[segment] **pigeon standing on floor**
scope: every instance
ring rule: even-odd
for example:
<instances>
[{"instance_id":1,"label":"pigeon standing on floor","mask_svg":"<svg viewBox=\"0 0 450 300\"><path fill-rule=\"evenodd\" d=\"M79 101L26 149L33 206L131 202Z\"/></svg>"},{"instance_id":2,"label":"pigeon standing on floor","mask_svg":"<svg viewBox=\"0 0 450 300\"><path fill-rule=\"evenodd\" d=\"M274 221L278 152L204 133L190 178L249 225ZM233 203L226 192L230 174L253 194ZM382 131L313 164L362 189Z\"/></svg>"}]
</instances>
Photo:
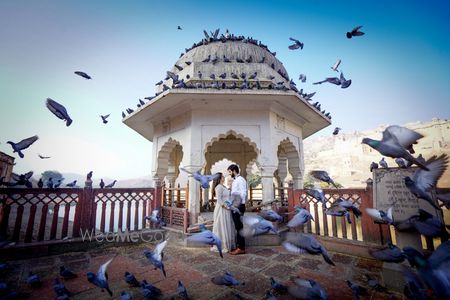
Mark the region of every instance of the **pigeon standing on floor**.
<instances>
[{"instance_id":1,"label":"pigeon standing on floor","mask_svg":"<svg viewBox=\"0 0 450 300\"><path fill-rule=\"evenodd\" d=\"M109 265L112 261L113 260L112 258L102 265L100 267L96 274L89 272L87 274L87 280L91 283L101 288L102 292L103 292L104 288L112 298L113 294L109 287L107 269Z\"/></svg>"},{"instance_id":2,"label":"pigeon standing on floor","mask_svg":"<svg viewBox=\"0 0 450 300\"><path fill-rule=\"evenodd\" d=\"M219 252L220 257L223 258L222 249L222 242L220 238L215 234L212 231L208 230L204 224L200 224L199 227L201 231L201 232L193 234L193 235L187 238L187 241L194 244L216 246Z\"/></svg>"},{"instance_id":3,"label":"pigeon standing on floor","mask_svg":"<svg viewBox=\"0 0 450 300\"><path fill-rule=\"evenodd\" d=\"M381 154L388 157L394 158L400 157L405 159L410 162L414 163L423 169L428 170L426 166L411 155L414 151L412 147L413 144L417 143L417 140L421 139L424 136L414 131L397 125L393 125L388 127L384 130L382 140L375 140L368 138L363 138L362 143L367 145L376 150Z\"/></svg>"},{"instance_id":4,"label":"pigeon standing on floor","mask_svg":"<svg viewBox=\"0 0 450 300\"><path fill-rule=\"evenodd\" d=\"M340 127L336 127L333 132L333 135L337 135L341 129Z\"/></svg>"},{"instance_id":5,"label":"pigeon standing on floor","mask_svg":"<svg viewBox=\"0 0 450 300\"><path fill-rule=\"evenodd\" d=\"M310 212L303 208L299 207L295 207L295 211L296 213L292 219L287 223L287 226L293 228L304 225L305 224L309 221L312 220L314 220Z\"/></svg>"},{"instance_id":6,"label":"pigeon standing on floor","mask_svg":"<svg viewBox=\"0 0 450 300\"><path fill-rule=\"evenodd\" d=\"M166 276L167 278L166 274L162 260L163 256L163 251L167 243L167 240L164 241L157 244L153 251L145 250L144 253L145 256L149 261L151 263L154 265L155 269L161 269L162 272L165 278Z\"/></svg>"},{"instance_id":7,"label":"pigeon standing on floor","mask_svg":"<svg viewBox=\"0 0 450 300\"><path fill-rule=\"evenodd\" d=\"M149 290L153 296L153 297L156 296L162 295L162 291L158 288L149 283L144 279L143 281L142 279L141 286L144 290L145 289Z\"/></svg>"},{"instance_id":8,"label":"pigeon standing on floor","mask_svg":"<svg viewBox=\"0 0 450 300\"><path fill-rule=\"evenodd\" d=\"M179 169L189 174L193 175L194 179L200 182L202 188L206 189L209 188L209 182L216 179L220 177L220 174L217 173L213 175L202 175L199 170L195 172L191 172L187 170L182 167Z\"/></svg>"},{"instance_id":9,"label":"pigeon standing on floor","mask_svg":"<svg viewBox=\"0 0 450 300\"><path fill-rule=\"evenodd\" d=\"M283 217L281 217L278 213L271 209L266 209L268 210L261 210L258 215L267 220L271 222L281 222L283 221Z\"/></svg>"},{"instance_id":10,"label":"pigeon standing on floor","mask_svg":"<svg viewBox=\"0 0 450 300\"><path fill-rule=\"evenodd\" d=\"M393 223L393 219L392 214L393 207L389 207L387 211L388 212L381 211L383 210L378 210L374 208L366 208L366 210L367 214L373 218L375 223L382 224L391 224Z\"/></svg>"},{"instance_id":11,"label":"pigeon standing on floor","mask_svg":"<svg viewBox=\"0 0 450 300\"><path fill-rule=\"evenodd\" d=\"M320 202L324 205L326 204L326 199L323 190L319 188L312 188L310 189L306 189L304 190L307 195L311 196Z\"/></svg>"},{"instance_id":12,"label":"pigeon standing on floor","mask_svg":"<svg viewBox=\"0 0 450 300\"><path fill-rule=\"evenodd\" d=\"M124 278L125 282L131 286L138 287L142 286L141 285L134 275L131 273L127 271L124 274Z\"/></svg>"},{"instance_id":13,"label":"pigeon standing on floor","mask_svg":"<svg viewBox=\"0 0 450 300\"><path fill-rule=\"evenodd\" d=\"M86 79L91 79L91 78L87 73L80 71L75 71L74 74L75 74L82 77Z\"/></svg>"},{"instance_id":14,"label":"pigeon standing on floor","mask_svg":"<svg viewBox=\"0 0 450 300\"><path fill-rule=\"evenodd\" d=\"M33 288L37 288L41 286L42 284L42 283L39 276L30 271L28 276L27 279L27 283Z\"/></svg>"},{"instance_id":15,"label":"pigeon standing on floor","mask_svg":"<svg viewBox=\"0 0 450 300\"><path fill-rule=\"evenodd\" d=\"M242 283L235 278L234 277L231 273L227 272L225 272L225 274L221 276L217 276L212 278L211 280L214 284L219 285L231 286L244 285L244 283Z\"/></svg>"},{"instance_id":16,"label":"pigeon standing on floor","mask_svg":"<svg viewBox=\"0 0 450 300\"><path fill-rule=\"evenodd\" d=\"M360 25L362 26L358 26L354 28L349 32L346 33L346 37L349 39L351 39L353 37L357 36L361 36L365 34L365 33L360 31L360 29L364 26Z\"/></svg>"},{"instance_id":17,"label":"pigeon standing on floor","mask_svg":"<svg viewBox=\"0 0 450 300\"><path fill-rule=\"evenodd\" d=\"M113 182L107 185L105 185L105 188L110 188L114 187L114 186L117 181L118 180L114 180Z\"/></svg>"},{"instance_id":18,"label":"pigeon standing on floor","mask_svg":"<svg viewBox=\"0 0 450 300\"><path fill-rule=\"evenodd\" d=\"M302 49L303 49L304 45L304 43L300 42L300 41L290 37L289 40L293 41L295 43L287 47L291 50Z\"/></svg>"},{"instance_id":19,"label":"pigeon standing on floor","mask_svg":"<svg viewBox=\"0 0 450 300\"><path fill-rule=\"evenodd\" d=\"M359 300L362 298L359 296L363 295L367 295L367 289L357 284L350 281L351 280L346 280L346 282L348 286L352 291L353 295L355 296L354 298L355 300Z\"/></svg>"},{"instance_id":20,"label":"pigeon standing on floor","mask_svg":"<svg viewBox=\"0 0 450 300\"><path fill-rule=\"evenodd\" d=\"M335 265L329 256L326 250L316 239L313 235L307 234L298 234L295 238L291 238L287 240L282 243L283 247L290 252L301 254L306 252L314 255L321 254L326 262L331 265Z\"/></svg>"},{"instance_id":21,"label":"pigeon standing on floor","mask_svg":"<svg viewBox=\"0 0 450 300\"><path fill-rule=\"evenodd\" d=\"M65 185L68 187L75 187L77 182L77 180L75 180L72 182Z\"/></svg>"},{"instance_id":22,"label":"pigeon standing on floor","mask_svg":"<svg viewBox=\"0 0 450 300\"><path fill-rule=\"evenodd\" d=\"M389 244L385 247L378 249L369 249L369 254L376 259L379 260L386 262L400 263L404 261L404 256L400 248L390 243L387 243Z\"/></svg>"},{"instance_id":23,"label":"pigeon standing on floor","mask_svg":"<svg viewBox=\"0 0 450 300\"><path fill-rule=\"evenodd\" d=\"M377 279L373 278L368 274L365 274L366 280L367 278L367 283L369 287L370 288L378 292L386 293L388 292L387 288L381 285Z\"/></svg>"},{"instance_id":24,"label":"pigeon standing on floor","mask_svg":"<svg viewBox=\"0 0 450 300\"><path fill-rule=\"evenodd\" d=\"M60 273L59 271L60 276L67 280L68 279L72 279L77 277L77 274L73 273L72 271L68 269L63 266L60 266Z\"/></svg>"},{"instance_id":25,"label":"pigeon standing on floor","mask_svg":"<svg viewBox=\"0 0 450 300\"><path fill-rule=\"evenodd\" d=\"M425 200L437 209L440 209L436 204L431 195L431 190L436 187L436 185L439 179L443 174L447 168L448 164L448 156L444 154L438 157L434 156L428 160L425 164L426 170L422 169L417 170L411 178L408 176L404 178L404 182L407 187L417 198Z\"/></svg>"},{"instance_id":26,"label":"pigeon standing on floor","mask_svg":"<svg viewBox=\"0 0 450 300\"><path fill-rule=\"evenodd\" d=\"M24 139L17 143L15 143L11 141L7 141L7 144L10 144L13 150L13 153L18 153L19 157L23 159L24 155L22 152L22 150L26 149L39 139L37 135L36 135L25 139Z\"/></svg>"},{"instance_id":27,"label":"pigeon standing on floor","mask_svg":"<svg viewBox=\"0 0 450 300\"><path fill-rule=\"evenodd\" d=\"M270 281L272 289L277 292L279 293L283 293L287 292L287 287L278 282L272 277L270 277Z\"/></svg>"},{"instance_id":28,"label":"pigeon standing on floor","mask_svg":"<svg viewBox=\"0 0 450 300\"><path fill-rule=\"evenodd\" d=\"M338 188L334 181L333 180L328 174L326 171L318 170L314 170L310 172L310 175L316 179L327 183L330 185L332 185L336 188Z\"/></svg>"},{"instance_id":29,"label":"pigeon standing on floor","mask_svg":"<svg viewBox=\"0 0 450 300\"><path fill-rule=\"evenodd\" d=\"M186 288L185 287L181 281L178 281L178 285L177 290L178 294L183 300L187 300L189 299Z\"/></svg>"},{"instance_id":30,"label":"pigeon standing on floor","mask_svg":"<svg viewBox=\"0 0 450 300\"><path fill-rule=\"evenodd\" d=\"M60 296L66 295L70 295L70 293L67 289L64 284L59 281L59 279L54 279L54 281L53 288L56 294Z\"/></svg>"},{"instance_id":31,"label":"pigeon standing on floor","mask_svg":"<svg viewBox=\"0 0 450 300\"><path fill-rule=\"evenodd\" d=\"M307 300L314 299L324 300L328 300L329 298L324 288L319 284L313 280L309 279L303 279L297 278L294 280L294 284L289 286L288 289L289 294L293 295L297 299L303 299Z\"/></svg>"},{"instance_id":32,"label":"pigeon standing on floor","mask_svg":"<svg viewBox=\"0 0 450 300\"><path fill-rule=\"evenodd\" d=\"M47 98L46 105L47 108L57 117L62 120L66 121L66 126L70 126L73 120L70 117L65 107L59 103L55 101L50 98Z\"/></svg>"},{"instance_id":33,"label":"pigeon standing on floor","mask_svg":"<svg viewBox=\"0 0 450 300\"><path fill-rule=\"evenodd\" d=\"M377 163L373 162L372 162L370 166L370 172L373 172L374 169L378 169L378 167L379 167Z\"/></svg>"},{"instance_id":34,"label":"pigeon standing on floor","mask_svg":"<svg viewBox=\"0 0 450 300\"><path fill-rule=\"evenodd\" d=\"M107 124L108 122L107 118L111 115L109 114L105 115L100 115L100 116L102 120L103 124Z\"/></svg>"},{"instance_id":35,"label":"pigeon standing on floor","mask_svg":"<svg viewBox=\"0 0 450 300\"><path fill-rule=\"evenodd\" d=\"M125 291L121 291L120 296L121 296L121 300L132 300L132 296Z\"/></svg>"},{"instance_id":36,"label":"pigeon standing on floor","mask_svg":"<svg viewBox=\"0 0 450 300\"><path fill-rule=\"evenodd\" d=\"M388 165L384 158L384 157L379 161L379 165L383 168L388 168Z\"/></svg>"}]
</instances>

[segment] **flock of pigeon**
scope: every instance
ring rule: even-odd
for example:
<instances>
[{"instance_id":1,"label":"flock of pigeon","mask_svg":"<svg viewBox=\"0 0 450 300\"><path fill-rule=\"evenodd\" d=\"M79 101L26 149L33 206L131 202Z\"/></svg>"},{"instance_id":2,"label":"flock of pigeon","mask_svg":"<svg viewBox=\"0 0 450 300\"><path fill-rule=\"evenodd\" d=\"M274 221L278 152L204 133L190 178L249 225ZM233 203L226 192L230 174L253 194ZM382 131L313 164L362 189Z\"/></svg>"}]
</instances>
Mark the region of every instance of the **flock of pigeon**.
<instances>
[{"instance_id":1,"label":"flock of pigeon","mask_svg":"<svg viewBox=\"0 0 450 300\"><path fill-rule=\"evenodd\" d=\"M308 93L298 89L294 80L289 78L287 74L281 69L276 70L276 66L273 62L270 67L275 70L286 81L273 82L275 76L270 75L261 82L256 71L252 74L241 73L241 74L230 73L214 74L209 74L210 82L200 81L204 75L198 70L196 81L198 82L193 83L184 81L191 79L189 74L184 78L179 78L178 74L168 70L164 79L166 83L162 80L155 84L163 88L153 96L145 97L146 100L151 100L168 90L181 88L188 89L239 89L243 90L254 89L263 89L287 91L292 90L305 100L312 102L312 98L316 93ZM186 48L184 53L181 53L180 58L193 49L200 46L218 42L225 43L229 41L238 41L255 45L264 49L273 56L276 56L276 52L271 52L266 45L251 37L237 36L227 31L219 36L219 29L212 32L203 31L205 37L199 42L193 44L191 48ZM313 84L321 84L326 82L340 86L344 89L349 87L353 81L345 78L341 71L340 77L330 77ZM231 58L225 56L221 57L208 55L202 62L215 64L221 61L225 63L232 63ZM235 57L236 63L265 63L266 56L259 60L255 60L252 56L247 57ZM305 44L294 38L288 38L295 43L287 47L291 50L303 49ZM331 119L330 113L322 110L320 102L315 102L311 105L329 119ZM347 34L347 37L360 36L365 34L358 30L363 26L359 26ZM339 66L341 61L340 59L330 68L335 72ZM145 101L140 98L136 108L139 109L145 105ZM300 74L299 79L302 83L306 82L306 75ZM185 67L175 64L176 72L182 71ZM127 108L126 111L129 115L135 111L131 108ZM233 79L233 83L227 84L224 79ZM193 62L185 59L184 63L189 66ZM122 117L125 118L126 114L122 111ZM267 85L266 79L272 82ZM171 86L167 81L171 79ZM182 30L180 26L176 29Z\"/></svg>"},{"instance_id":2,"label":"flock of pigeon","mask_svg":"<svg viewBox=\"0 0 450 300\"><path fill-rule=\"evenodd\" d=\"M32 183L30 180L33 175L33 170L24 174L20 174L20 175L13 173L9 182L4 181L6 177L0 177L0 186L5 186L9 187L18 186L25 186L28 188L32 188ZM51 98L47 98L46 102L46 106L50 112L54 114L58 118L64 121L67 127L71 125L73 121L64 106ZM24 158L24 154L22 151L28 148L40 138L36 135L17 142L7 141L7 143L11 146L13 153L17 153L20 158ZM41 188L46 187L50 189L55 189L60 188L63 180L60 179L55 183L52 178L48 178L44 183L41 176L36 187ZM86 72L76 71L73 73L86 79L92 79ZM99 185L102 188L111 188L116 184L116 180L106 186L104 183L102 178ZM107 124L108 122L107 118L111 115L109 114L105 115L100 115L103 124ZM66 187L76 187L77 180L67 184ZM41 159L49 159L52 157L40 155L37 156Z\"/></svg>"}]
</instances>

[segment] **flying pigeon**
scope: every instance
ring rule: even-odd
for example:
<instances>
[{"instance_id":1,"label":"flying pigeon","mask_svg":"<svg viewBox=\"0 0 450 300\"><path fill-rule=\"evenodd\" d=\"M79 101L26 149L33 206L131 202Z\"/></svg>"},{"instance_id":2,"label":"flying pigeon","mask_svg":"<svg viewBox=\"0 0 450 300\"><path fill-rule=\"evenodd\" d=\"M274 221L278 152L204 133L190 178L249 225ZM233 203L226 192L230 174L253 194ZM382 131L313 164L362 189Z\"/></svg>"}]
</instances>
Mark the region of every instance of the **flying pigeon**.
<instances>
[{"instance_id":1,"label":"flying pigeon","mask_svg":"<svg viewBox=\"0 0 450 300\"><path fill-rule=\"evenodd\" d=\"M209 188L209 183L210 181L218 179L220 176L220 174L208 175L204 175L200 174L200 170L199 170L195 172L191 172L182 167L179 169L189 174L193 175L194 179L200 182L202 188L206 189Z\"/></svg>"},{"instance_id":2,"label":"flying pigeon","mask_svg":"<svg viewBox=\"0 0 450 300\"><path fill-rule=\"evenodd\" d=\"M449 239L445 224L438 218L435 217L423 209L419 209L419 215L414 215L409 218L405 221L409 222L419 233L425 236L432 237L432 238L437 237L441 237L445 240ZM405 227L405 229L411 229ZM400 225L399 223L395 225Z\"/></svg>"},{"instance_id":3,"label":"flying pigeon","mask_svg":"<svg viewBox=\"0 0 450 300\"><path fill-rule=\"evenodd\" d=\"M301 48L299 49L303 49L304 45L304 43L300 42L300 41L293 38L289 38L290 40L294 42L295 43L287 47L291 50L295 50Z\"/></svg>"},{"instance_id":4,"label":"flying pigeon","mask_svg":"<svg viewBox=\"0 0 450 300\"><path fill-rule=\"evenodd\" d=\"M325 196L323 190L319 188L312 188L310 189L306 189L304 190L307 195L311 196L322 203L323 204L327 203L326 202Z\"/></svg>"},{"instance_id":5,"label":"flying pigeon","mask_svg":"<svg viewBox=\"0 0 450 300\"><path fill-rule=\"evenodd\" d=\"M282 243L283 246L287 251L300 254L307 252L307 253L315 255L317 254L321 254L326 262L331 265L335 265L328 255L326 250L316 239L313 235L307 234L299 234L294 238L290 238Z\"/></svg>"},{"instance_id":6,"label":"flying pigeon","mask_svg":"<svg viewBox=\"0 0 450 300\"><path fill-rule=\"evenodd\" d=\"M310 212L303 208L297 207L295 207L295 212L297 212L294 216L287 224L288 227L292 227L293 228L306 224L308 221L313 220L314 220Z\"/></svg>"},{"instance_id":7,"label":"flying pigeon","mask_svg":"<svg viewBox=\"0 0 450 300\"><path fill-rule=\"evenodd\" d=\"M231 286L242 285L240 284L244 285L244 283L239 283L241 282L234 278L232 274L228 272L225 272L225 274L221 276L217 276L212 278L211 280L214 284L219 285Z\"/></svg>"},{"instance_id":8,"label":"flying pigeon","mask_svg":"<svg viewBox=\"0 0 450 300\"><path fill-rule=\"evenodd\" d=\"M62 120L65 120L66 122L66 126L70 126L72 122L72 120L68 114L66 108L62 105L59 103L55 101L50 98L47 98L46 105L47 108L57 117Z\"/></svg>"},{"instance_id":9,"label":"flying pigeon","mask_svg":"<svg viewBox=\"0 0 450 300\"><path fill-rule=\"evenodd\" d=\"M338 188L334 181L332 179L328 174L326 171L318 170L314 170L310 172L310 175L316 179L317 179L332 185L336 188Z\"/></svg>"},{"instance_id":10,"label":"flying pigeon","mask_svg":"<svg viewBox=\"0 0 450 300\"><path fill-rule=\"evenodd\" d=\"M37 156L41 159L48 159L52 157L47 156L43 156L40 154Z\"/></svg>"},{"instance_id":11,"label":"flying pigeon","mask_svg":"<svg viewBox=\"0 0 450 300\"><path fill-rule=\"evenodd\" d=\"M182 30L182 27L178 25L177 28L177 30Z\"/></svg>"},{"instance_id":12,"label":"flying pigeon","mask_svg":"<svg viewBox=\"0 0 450 300\"><path fill-rule=\"evenodd\" d=\"M283 221L283 217L281 217L278 213L271 209L261 210L258 215L267 220L271 222L281 222Z\"/></svg>"},{"instance_id":13,"label":"flying pigeon","mask_svg":"<svg viewBox=\"0 0 450 300\"><path fill-rule=\"evenodd\" d=\"M396 159L394 158L400 157L405 159L410 162L412 162L422 168L428 171L428 168L410 154L414 152L412 145L418 142L416 141L424 136L414 131L397 125L393 125L388 127L384 130L382 140L375 140L368 138L364 138L362 141L363 144L367 144L372 148L376 150L381 154Z\"/></svg>"},{"instance_id":14,"label":"flying pigeon","mask_svg":"<svg viewBox=\"0 0 450 300\"><path fill-rule=\"evenodd\" d=\"M387 211L388 212L381 211L383 210L378 210L374 208L366 208L366 211L369 216L370 216L374 219L375 223L384 224L391 224L393 223L393 219L392 214L393 207L389 207Z\"/></svg>"},{"instance_id":15,"label":"flying pigeon","mask_svg":"<svg viewBox=\"0 0 450 300\"><path fill-rule=\"evenodd\" d=\"M326 82L331 83L337 85L341 85L341 82L339 78L337 77L329 77L325 79L325 80L313 83L314 85L321 84Z\"/></svg>"},{"instance_id":16,"label":"flying pigeon","mask_svg":"<svg viewBox=\"0 0 450 300\"><path fill-rule=\"evenodd\" d=\"M105 185L105 188L112 188L115 184L117 181L118 180L114 180L113 182L107 185Z\"/></svg>"},{"instance_id":17,"label":"flying pigeon","mask_svg":"<svg viewBox=\"0 0 450 300\"><path fill-rule=\"evenodd\" d=\"M219 252L220 257L223 258L222 249L222 242L219 237L212 232L206 228L204 224L200 224L200 226L201 232L193 234L193 235L187 238L187 241L194 244L205 245L211 245L211 246L215 245L217 248Z\"/></svg>"},{"instance_id":18,"label":"flying pigeon","mask_svg":"<svg viewBox=\"0 0 450 300\"><path fill-rule=\"evenodd\" d=\"M276 229L272 223L259 216L245 216L242 218L242 222L244 226L241 230L241 235L246 237L255 236L266 234L270 232L272 232L278 235L278 233Z\"/></svg>"},{"instance_id":19,"label":"flying pigeon","mask_svg":"<svg viewBox=\"0 0 450 300\"><path fill-rule=\"evenodd\" d=\"M111 115L109 114L105 115L100 115L101 118L103 123L105 124L109 123L108 122L107 118Z\"/></svg>"},{"instance_id":20,"label":"flying pigeon","mask_svg":"<svg viewBox=\"0 0 450 300\"><path fill-rule=\"evenodd\" d=\"M13 154L17 152L20 158L24 158L24 153L23 155L22 151L30 146L35 142L38 140L38 136L36 135L25 139L24 139L17 143L15 143L11 141L7 141L8 144L10 144L13 150Z\"/></svg>"},{"instance_id":21,"label":"flying pigeon","mask_svg":"<svg viewBox=\"0 0 450 300\"><path fill-rule=\"evenodd\" d=\"M329 215L336 216L344 216L346 217L349 224L353 223L352 222L348 211L352 211L356 218L362 215L361 211L356 207L352 201L341 198L339 198L328 208L326 209L325 213Z\"/></svg>"},{"instance_id":22,"label":"flying pigeon","mask_svg":"<svg viewBox=\"0 0 450 300\"><path fill-rule=\"evenodd\" d=\"M304 81L305 83L307 78L306 75L302 74L301 74L299 76L299 80L304 83Z\"/></svg>"},{"instance_id":23,"label":"flying pigeon","mask_svg":"<svg viewBox=\"0 0 450 300\"><path fill-rule=\"evenodd\" d=\"M338 59L336 62L331 68L333 71L339 72L338 69L338 68L341 63L341 59Z\"/></svg>"},{"instance_id":24,"label":"flying pigeon","mask_svg":"<svg viewBox=\"0 0 450 300\"><path fill-rule=\"evenodd\" d=\"M333 132L333 135L337 135L341 129L340 127L336 127Z\"/></svg>"},{"instance_id":25,"label":"flying pigeon","mask_svg":"<svg viewBox=\"0 0 450 300\"><path fill-rule=\"evenodd\" d=\"M78 75L86 79L91 79L91 78L88 74L84 73L86 72L78 71L73 72L77 75Z\"/></svg>"},{"instance_id":26,"label":"flying pigeon","mask_svg":"<svg viewBox=\"0 0 450 300\"><path fill-rule=\"evenodd\" d=\"M361 36L365 34L364 32L359 31L362 27L363 26L358 26L354 28L351 31L346 33L347 38L350 39L355 36Z\"/></svg>"},{"instance_id":27,"label":"flying pigeon","mask_svg":"<svg viewBox=\"0 0 450 300\"><path fill-rule=\"evenodd\" d=\"M33 174L33 171L26 172L28 173L18 175L14 173L13 172L11 176L13 181L14 179L15 183L11 184L14 186L18 186L23 185L29 188L32 188L32 183L29 181Z\"/></svg>"},{"instance_id":28,"label":"flying pigeon","mask_svg":"<svg viewBox=\"0 0 450 300\"><path fill-rule=\"evenodd\" d=\"M153 210L151 216L145 216L145 219L150 221L151 223L160 224L162 226L166 226L166 224L162 219L160 215L160 211L158 209L154 209L156 210Z\"/></svg>"},{"instance_id":29,"label":"flying pigeon","mask_svg":"<svg viewBox=\"0 0 450 300\"><path fill-rule=\"evenodd\" d=\"M384 158L384 157L379 161L379 165L383 168L388 168L388 165Z\"/></svg>"},{"instance_id":30,"label":"flying pigeon","mask_svg":"<svg viewBox=\"0 0 450 300\"><path fill-rule=\"evenodd\" d=\"M400 263L404 261L405 258L400 248L390 243L387 243L389 244L385 247L378 249L369 249L369 254L376 259L379 260L386 262Z\"/></svg>"},{"instance_id":31,"label":"flying pigeon","mask_svg":"<svg viewBox=\"0 0 450 300\"><path fill-rule=\"evenodd\" d=\"M155 266L155 269L161 269L162 273L163 273L164 277L167 277L165 272L164 265L162 261L163 253L162 253L167 243L167 240L164 241L157 244L153 251L145 250L144 253L145 257Z\"/></svg>"},{"instance_id":32,"label":"flying pigeon","mask_svg":"<svg viewBox=\"0 0 450 300\"><path fill-rule=\"evenodd\" d=\"M436 185L439 179L443 174L447 168L448 164L448 155L443 154L438 157L434 156L429 159L425 164L427 170L420 169L415 172L412 178L408 176L404 178L405 184L407 187L415 196L428 202L436 208L439 209L431 196L430 192Z\"/></svg>"},{"instance_id":33,"label":"flying pigeon","mask_svg":"<svg viewBox=\"0 0 450 300\"><path fill-rule=\"evenodd\" d=\"M97 274L90 272L87 273L87 280L91 283L101 288L103 292L104 288L109 294L112 298L112 292L109 287L108 282L108 278L107 269L109 265L112 261L113 260L112 258L102 265L100 267L97 272Z\"/></svg>"}]
</instances>

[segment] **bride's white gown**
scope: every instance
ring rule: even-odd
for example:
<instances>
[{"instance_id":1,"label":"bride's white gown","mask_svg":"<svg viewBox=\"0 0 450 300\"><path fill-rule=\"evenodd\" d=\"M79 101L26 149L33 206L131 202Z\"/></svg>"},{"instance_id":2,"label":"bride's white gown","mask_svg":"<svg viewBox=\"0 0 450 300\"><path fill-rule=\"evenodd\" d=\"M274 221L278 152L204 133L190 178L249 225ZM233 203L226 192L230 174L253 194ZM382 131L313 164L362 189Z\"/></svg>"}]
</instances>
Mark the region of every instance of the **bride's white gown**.
<instances>
[{"instance_id":1,"label":"bride's white gown","mask_svg":"<svg viewBox=\"0 0 450 300\"><path fill-rule=\"evenodd\" d=\"M217 200L214 211L214 217L213 233L217 235L221 239L222 243L223 252L229 252L235 248L235 240L236 232L234 224L230 210L223 207L224 201L228 200L230 194L228 189L224 185L220 184L215 188L215 192Z\"/></svg>"}]
</instances>

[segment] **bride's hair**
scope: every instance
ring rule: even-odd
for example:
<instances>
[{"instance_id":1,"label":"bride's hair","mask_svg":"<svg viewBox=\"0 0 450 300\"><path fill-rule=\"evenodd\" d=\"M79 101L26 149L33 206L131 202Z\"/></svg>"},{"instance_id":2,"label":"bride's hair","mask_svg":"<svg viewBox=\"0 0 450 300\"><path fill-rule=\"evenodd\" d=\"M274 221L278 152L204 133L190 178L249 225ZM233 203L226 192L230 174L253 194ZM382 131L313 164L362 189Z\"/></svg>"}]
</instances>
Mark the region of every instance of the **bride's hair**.
<instances>
[{"instance_id":1,"label":"bride's hair","mask_svg":"<svg viewBox=\"0 0 450 300\"><path fill-rule=\"evenodd\" d=\"M216 178L218 179L213 180L212 196L215 197L215 188L219 185L221 180L223 176L224 175L220 172L219 172L215 174L219 174L221 175Z\"/></svg>"}]
</instances>

